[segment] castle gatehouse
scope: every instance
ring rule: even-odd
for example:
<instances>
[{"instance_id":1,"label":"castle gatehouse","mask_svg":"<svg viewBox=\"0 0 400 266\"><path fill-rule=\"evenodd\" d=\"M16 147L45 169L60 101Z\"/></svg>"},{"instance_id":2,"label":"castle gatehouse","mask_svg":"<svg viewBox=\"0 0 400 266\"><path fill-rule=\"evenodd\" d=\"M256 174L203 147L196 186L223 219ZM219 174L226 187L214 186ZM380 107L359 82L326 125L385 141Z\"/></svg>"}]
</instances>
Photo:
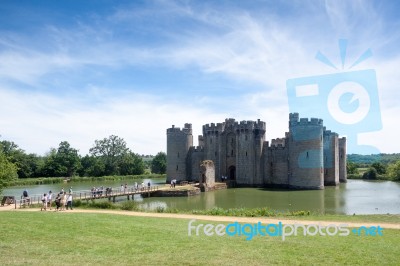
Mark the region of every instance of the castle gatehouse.
<instances>
[{"instance_id":1,"label":"castle gatehouse","mask_svg":"<svg viewBox=\"0 0 400 266\"><path fill-rule=\"evenodd\" d=\"M347 181L346 166L346 137L339 138L338 134L326 129L323 125L322 119L312 118L299 118L299 113L290 113L289 118L289 132L285 132L285 138L272 139L271 142L265 140L266 124L262 121L244 121L238 122L233 119L227 119L222 123L214 123L203 125L203 134L198 137L198 146L193 146L192 124L187 124L181 129L174 126L167 129L167 184L173 179L179 181L201 181L201 164L205 159L214 162L216 181L228 181L240 186L274 186L301 189L322 189L326 186L334 186Z\"/></svg>"}]
</instances>

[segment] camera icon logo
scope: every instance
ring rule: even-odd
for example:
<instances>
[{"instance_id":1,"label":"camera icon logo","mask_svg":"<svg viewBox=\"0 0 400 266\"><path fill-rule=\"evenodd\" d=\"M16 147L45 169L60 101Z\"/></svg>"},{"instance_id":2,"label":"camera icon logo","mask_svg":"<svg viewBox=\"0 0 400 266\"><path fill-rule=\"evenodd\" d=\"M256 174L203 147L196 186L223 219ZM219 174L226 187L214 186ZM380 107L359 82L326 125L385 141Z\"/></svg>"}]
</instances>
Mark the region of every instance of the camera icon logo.
<instances>
[{"instance_id":1,"label":"camera icon logo","mask_svg":"<svg viewBox=\"0 0 400 266\"><path fill-rule=\"evenodd\" d=\"M371 154L380 152L376 147L357 144L358 133L363 133L377 131L382 129L382 125L376 74L375 70L371 69L365 70L351 71L322 75L297 78L286 80L289 109L291 113L295 112L300 113L306 117L315 117L322 118L325 126L338 132L339 134L347 136L348 150L352 153ZM339 40L339 45L341 52L343 67L347 42L344 40ZM325 56L318 52L316 58L329 66L336 68ZM351 67L361 62L372 54L368 49Z\"/></svg>"}]
</instances>

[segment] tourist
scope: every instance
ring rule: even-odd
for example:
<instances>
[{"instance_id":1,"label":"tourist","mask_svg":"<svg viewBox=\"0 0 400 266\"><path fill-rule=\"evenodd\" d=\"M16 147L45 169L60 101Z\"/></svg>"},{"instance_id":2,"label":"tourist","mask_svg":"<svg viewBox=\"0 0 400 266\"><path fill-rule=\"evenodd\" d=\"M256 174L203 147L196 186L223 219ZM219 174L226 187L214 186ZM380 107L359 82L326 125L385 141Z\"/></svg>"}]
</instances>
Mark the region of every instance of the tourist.
<instances>
[{"instance_id":1,"label":"tourist","mask_svg":"<svg viewBox=\"0 0 400 266\"><path fill-rule=\"evenodd\" d=\"M70 194L72 193L68 194L67 202L66 209L67 211L69 207L72 211L72 194Z\"/></svg>"},{"instance_id":2,"label":"tourist","mask_svg":"<svg viewBox=\"0 0 400 266\"><path fill-rule=\"evenodd\" d=\"M72 187L70 187L69 192L70 193L72 193Z\"/></svg>"},{"instance_id":3,"label":"tourist","mask_svg":"<svg viewBox=\"0 0 400 266\"><path fill-rule=\"evenodd\" d=\"M124 187L124 194L126 194L128 189L127 182Z\"/></svg>"},{"instance_id":4,"label":"tourist","mask_svg":"<svg viewBox=\"0 0 400 266\"><path fill-rule=\"evenodd\" d=\"M45 192L44 195L42 197L42 203L41 212L44 208L45 212L47 209L47 195Z\"/></svg>"},{"instance_id":5,"label":"tourist","mask_svg":"<svg viewBox=\"0 0 400 266\"><path fill-rule=\"evenodd\" d=\"M61 202L61 198L60 194L57 194L55 201L56 206L56 210L54 211L58 211L60 210Z\"/></svg>"},{"instance_id":6,"label":"tourist","mask_svg":"<svg viewBox=\"0 0 400 266\"><path fill-rule=\"evenodd\" d=\"M50 189L48 196L47 195L48 204L51 211L52 207L51 209L52 202L52 197L53 195L51 190Z\"/></svg>"},{"instance_id":7,"label":"tourist","mask_svg":"<svg viewBox=\"0 0 400 266\"><path fill-rule=\"evenodd\" d=\"M144 187L144 182L142 180L141 186L141 190L144 191L145 185Z\"/></svg>"},{"instance_id":8,"label":"tourist","mask_svg":"<svg viewBox=\"0 0 400 266\"><path fill-rule=\"evenodd\" d=\"M60 194L64 194L64 188L62 188Z\"/></svg>"},{"instance_id":9,"label":"tourist","mask_svg":"<svg viewBox=\"0 0 400 266\"><path fill-rule=\"evenodd\" d=\"M121 183L120 192L122 194L124 190L124 187Z\"/></svg>"},{"instance_id":10,"label":"tourist","mask_svg":"<svg viewBox=\"0 0 400 266\"><path fill-rule=\"evenodd\" d=\"M150 189L151 184L149 180L148 182L148 190L150 190Z\"/></svg>"},{"instance_id":11,"label":"tourist","mask_svg":"<svg viewBox=\"0 0 400 266\"><path fill-rule=\"evenodd\" d=\"M29 192L25 189L23 192L22 198L24 202L24 204L26 204L30 205L30 199L28 193Z\"/></svg>"},{"instance_id":12,"label":"tourist","mask_svg":"<svg viewBox=\"0 0 400 266\"><path fill-rule=\"evenodd\" d=\"M172 178L170 184L170 188L173 188L174 187L174 183Z\"/></svg>"},{"instance_id":13,"label":"tourist","mask_svg":"<svg viewBox=\"0 0 400 266\"><path fill-rule=\"evenodd\" d=\"M135 182L134 187L135 187L135 191L139 190L138 189L138 184L139 183Z\"/></svg>"},{"instance_id":14,"label":"tourist","mask_svg":"<svg viewBox=\"0 0 400 266\"><path fill-rule=\"evenodd\" d=\"M66 200L65 196L67 195L65 193L61 193L60 191L60 198L61 196L60 203L60 209L61 211L65 209Z\"/></svg>"}]
</instances>

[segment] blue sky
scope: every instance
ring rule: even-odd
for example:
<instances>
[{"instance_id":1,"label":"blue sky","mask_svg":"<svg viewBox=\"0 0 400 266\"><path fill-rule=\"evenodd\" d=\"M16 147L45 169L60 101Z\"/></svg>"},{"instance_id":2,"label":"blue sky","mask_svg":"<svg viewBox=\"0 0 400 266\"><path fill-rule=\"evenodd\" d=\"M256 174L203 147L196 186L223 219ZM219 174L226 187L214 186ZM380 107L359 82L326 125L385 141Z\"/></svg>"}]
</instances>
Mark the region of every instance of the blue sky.
<instances>
[{"instance_id":1,"label":"blue sky","mask_svg":"<svg viewBox=\"0 0 400 266\"><path fill-rule=\"evenodd\" d=\"M399 105L400 32L399 5L396 1L110 1L99 1L2 1L0 5L0 120L0 134L2 139L12 140L28 152L43 154L65 140L85 155L96 140L114 134L124 138L133 151L142 154L155 154L166 149L166 129L172 125L181 126L187 122L192 122L196 140L203 124L222 121L229 116L238 120L264 120L267 124L266 140L283 136L288 126L288 103L286 80L293 78L337 73L344 70L335 70L314 59L318 50L340 66L338 39L344 38L348 40L346 63L354 62L365 50L371 49L373 56L356 67L355 70L372 69L376 70L379 99L382 119L382 130L358 135L359 143L374 145L382 152L400 152L400 142L389 140L397 138Z\"/></svg>"}]
</instances>

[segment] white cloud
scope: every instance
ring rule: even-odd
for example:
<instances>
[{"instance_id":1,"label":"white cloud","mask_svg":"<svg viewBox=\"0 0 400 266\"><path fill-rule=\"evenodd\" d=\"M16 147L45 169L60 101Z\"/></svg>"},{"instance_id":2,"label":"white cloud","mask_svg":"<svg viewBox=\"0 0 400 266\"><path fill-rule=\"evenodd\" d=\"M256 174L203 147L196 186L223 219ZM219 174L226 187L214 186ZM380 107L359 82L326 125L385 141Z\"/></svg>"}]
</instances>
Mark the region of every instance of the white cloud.
<instances>
[{"instance_id":1,"label":"white cloud","mask_svg":"<svg viewBox=\"0 0 400 266\"><path fill-rule=\"evenodd\" d=\"M315 52L319 49L336 63L339 59L336 37L349 37L349 62L372 45L384 51L382 44L393 42L389 35L382 33L383 21L371 6L362 2L326 2L325 8L306 7L306 11L314 11L309 16L284 20L277 14L254 15L253 11L243 10L216 9L162 1L146 9L120 9L106 19L99 18L94 24L80 21L75 27L64 28L56 24L47 27L40 33L45 49L27 45L34 36L28 36L0 39L4 49L0 51L0 126L2 137L14 141L28 151L43 154L48 148L57 146L62 140L66 140L85 154L96 140L114 134L124 138L136 153L154 153L165 149L165 130L173 124L180 126L187 122L192 122L196 140L203 124L222 122L228 117L234 117L238 120L254 120L258 118L267 122L267 139L283 136L287 129L288 111L285 80L296 77L319 75L335 72L314 59ZM106 73L118 69L160 67L181 73L193 67L216 81L222 76L232 84L233 89L219 96L208 89L207 94L193 96L183 92L180 101L172 101L170 97L149 91L147 95L134 92L115 92L122 90L112 82L101 87L105 80L85 80L85 74L92 69ZM379 53L374 60L360 67L372 67L377 71L384 128L371 142L392 138L399 109L397 105L399 77L396 72L400 63L400 58L381 59ZM177 17L196 26L185 29L163 26ZM71 92L46 94L44 89L59 91L71 80L82 79ZM377 141L382 151L399 151L400 144ZM10 85L10 80L29 85L33 90L27 91L14 84ZM151 39L147 46L136 39L142 34ZM55 82L51 81L54 73L63 73ZM153 19L162 19L149 26L145 22ZM153 33L162 36L153 43ZM176 80L177 89L184 91L180 86L181 80ZM374 19L374 23L362 24L370 18ZM329 23L318 25L329 18ZM151 77L148 82L153 87ZM137 84L127 84L133 88ZM364 25L364 30L357 32ZM118 30L123 27L123 34Z\"/></svg>"}]
</instances>

